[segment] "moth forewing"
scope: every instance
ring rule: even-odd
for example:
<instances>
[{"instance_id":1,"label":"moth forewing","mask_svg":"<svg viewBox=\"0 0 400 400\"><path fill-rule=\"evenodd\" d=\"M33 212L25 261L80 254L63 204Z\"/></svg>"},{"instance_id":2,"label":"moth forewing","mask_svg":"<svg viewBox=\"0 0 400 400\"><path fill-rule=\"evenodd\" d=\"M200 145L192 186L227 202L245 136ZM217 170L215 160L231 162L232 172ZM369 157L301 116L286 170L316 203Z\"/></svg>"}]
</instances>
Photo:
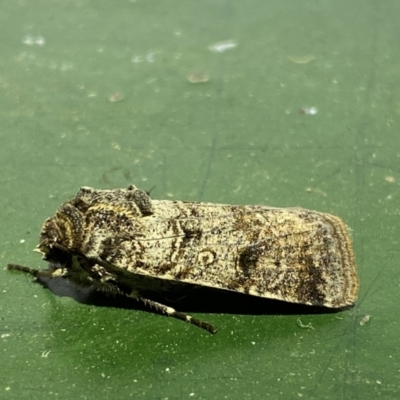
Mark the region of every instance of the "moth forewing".
<instances>
[{"instance_id":1,"label":"moth forewing","mask_svg":"<svg viewBox=\"0 0 400 400\"><path fill-rule=\"evenodd\" d=\"M358 285L352 249L346 227L338 217L297 208L283 209L259 206L234 206L203 203L189 203L153 200L153 215L141 219L140 237L132 236L120 245L112 255L103 254L103 260L134 273L246 293L259 296L298 303L338 308L350 305L355 302ZM118 236L119 232L111 231L109 236Z\"/></svg>"},{"instance_id":2,"label":"moth forewing","mask_svg":"<svg viewBox=\"0 0 400 400\"><path fill-rule=\"evenodd\" d=\"M60 207L55 216L46 220L41 231L39 247L44 259L63 265L62 275L78 285L95 285L100 290L133 297L158 311L201 327L211 332L216 332L212 326L143 296L150 286L156 291L162 289L157 282L164 280L194 284L296 303L335 308L342 308L353 304L357 298L358 281L351 242L345 224L336 216L298 208L275 208L263 206L235 206L220 204L156 200L151 200L145 192L132 185L126 189L100 190L83 187L74 198Z\"/></svg>"}]
</instances>

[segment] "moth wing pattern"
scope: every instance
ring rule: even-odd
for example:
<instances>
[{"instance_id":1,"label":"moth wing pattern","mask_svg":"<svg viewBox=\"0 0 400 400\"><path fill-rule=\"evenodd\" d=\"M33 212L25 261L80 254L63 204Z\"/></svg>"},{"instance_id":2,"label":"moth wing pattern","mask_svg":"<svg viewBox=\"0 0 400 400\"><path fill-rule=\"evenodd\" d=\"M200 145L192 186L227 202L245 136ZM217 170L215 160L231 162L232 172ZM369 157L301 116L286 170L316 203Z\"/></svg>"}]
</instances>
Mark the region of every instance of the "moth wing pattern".
<instances>
[{"instance_id":1,"label":"moth wing pattern","mask_svg":"<svg viewBox=\"0 0 400 400\"><path fill-rule=\"evenodd\" d=\"M129 237L110 252L100 250L102 260L133 273L239 292L257 296L297 303L335 308L345 307L353 304L357 297L358 283L351 244L345 224L337 217L301 209L277 209L259 206L230 206L201 203L187 203L152 200L154 214L141 220L140 237ZM121 232L110 232L110 236L117 237Z\"/></svg>"}]
</instances>

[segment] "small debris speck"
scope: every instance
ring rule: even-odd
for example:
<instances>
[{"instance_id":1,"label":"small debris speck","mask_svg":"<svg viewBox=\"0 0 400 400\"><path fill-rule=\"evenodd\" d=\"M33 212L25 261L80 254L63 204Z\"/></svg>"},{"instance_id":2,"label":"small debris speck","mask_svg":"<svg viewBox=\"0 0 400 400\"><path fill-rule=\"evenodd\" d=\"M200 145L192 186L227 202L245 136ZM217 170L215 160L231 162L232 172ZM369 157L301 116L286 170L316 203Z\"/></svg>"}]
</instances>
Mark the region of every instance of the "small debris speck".
<instances>
[{"instance_id":1,"label":"small debris speck","mask_svg":"<svg viewBox=\"0 0 400 400\"><path fill-rule=\"evenodd\" d=\"M394 183L395 182L395 178L392 176L387 176L386 175L385 180L390 183Z\"/></svg>"},{"instance_id":2,"label":"small debris speck","mask_svg":"<svg viewBox=\"0 0 400 400\"><path fill-rule=\"evenodd\" d=\"M205 83L209 81L210 79L209 75L204 73L198 72L192 72L187 75L187 81L193 84L201 83Z\"/></svg>"},{"instance_id":3,"label":"small debris speck","mask_svg":"<svg viewBox=\"0 0 400 400\"><path fill-rule=\"evenodd\" d=\"M371 315L364 315L360 320L359 325L363 326L364 325L369 322L369 321L371 317Z\"/></svg>"},{"instance_id":4,"label":"small debris speck","mask_svg":"<svg viewBox=\"0 0 400 400\"><path fill-rule=\"evenodd\" d=\"M209 46L209 50L213 51L211 52L221 53L234 48L237 46L236 42L235 42L232 40L226 40L228 41L218 42L211 46Z\"/></svg>"},{"instance_id":5,"label":"small debris speck","mask_svg":"<svg viewBox=\"0 0 400 400\"><path fill-rule=\"evenodd\" d=\"M315 107L304 107L299 109L299 113L305 115L316 115L318 113L318 109Z\"/></svg>"},{"instance_id":6,"label":"small debris speck","mask_svg":"<svg viewBox=\"0 0 400 400\"><path fill-rule=\"evenodd\" d=\"M297 321L298 326L305 329L315 330L316 329L312 326L311 322L306 325L303 324L300 318L298 318Z\"/></svg>"},{"instance_id":7,"label":"small debris speck","mask_svg":"<svg viewBox=\"0 0 400 400\"><path fill-rule=\"evenodd\" d=\"M288 59L294 63L299 64L307 64L316 59L316 57L312 55L307 55L305 56L288 56Z\"/></svg>"},{"instance_id":8,"label":"small debris speck","mask_svg":"<svg viewBox=\"0 0 400 400\"><path fill-rule=\"evenodd\" d=\"M124 96L121 92L117 91L109 95L108 98L109 102L113 103L122 101L124 98Z\"/></svg>"}]
</instances>

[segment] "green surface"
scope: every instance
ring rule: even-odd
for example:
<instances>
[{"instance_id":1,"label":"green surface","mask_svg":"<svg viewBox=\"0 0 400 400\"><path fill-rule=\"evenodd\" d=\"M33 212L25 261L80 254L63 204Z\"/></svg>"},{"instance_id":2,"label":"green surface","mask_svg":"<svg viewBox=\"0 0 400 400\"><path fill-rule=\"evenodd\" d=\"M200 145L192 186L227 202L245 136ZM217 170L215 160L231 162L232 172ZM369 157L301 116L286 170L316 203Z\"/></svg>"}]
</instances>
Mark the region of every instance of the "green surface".
<instances>
[{"instance_id":1,"label":"green surface","mask_svg":"<svg viewBox=\"0 0 400 400\"><path fill-rule=\"evenodd\" d=\"M90 399L94 398L199 399L367 399L400 397L399 292L399 215L400 149L399 140L400 88L399 68L400 2L392 0L254 1L95 1L5 0L0 3L1 58L0 63L1 262L46 267L33 251L42 222L83 185L99 188L125 187L131 183L148 190L155 186L152 197L243 204L266 204L276 206L299 206L340 215L352 229L361 283L360 299L352 310L336 314L300 316L302 323L315 329L300 328L297 315L249 315L194 313L220 328L215 337L183 322L141 311L83 305L68 297L59 297L31 282L29 277L0 270L0 399ZM220 53L210 51L209 46L230 39L238 46ZM210 82L191 84L186 78L192 71L209 74ZM300 114L300 107L317 106L317 115ZM109 101L114 93L123 94L120 102ZM360 324L364 315L370 315L370 321Z\"/></svg>"}]
</instances>

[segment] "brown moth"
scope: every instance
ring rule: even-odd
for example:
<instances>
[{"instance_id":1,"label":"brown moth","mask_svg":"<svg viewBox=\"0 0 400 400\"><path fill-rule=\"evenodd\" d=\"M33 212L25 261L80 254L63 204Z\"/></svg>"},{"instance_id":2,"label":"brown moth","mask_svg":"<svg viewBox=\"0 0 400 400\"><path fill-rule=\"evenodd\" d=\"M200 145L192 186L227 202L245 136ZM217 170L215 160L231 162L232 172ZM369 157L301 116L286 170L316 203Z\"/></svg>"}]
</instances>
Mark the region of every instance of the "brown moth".
<instances>
[{"instance_id":1,"label":"brown moth","mask_svg":"<svg viewBox=\"0 0 400 400\"><path fill-rule=\"evenodd\" d=\"M165 281L186 283L236 292L294 303L340 309L354 304L359 286L351 241L345 224L337 216L299 208L276 208L264 206L237 206L221 204L160 200L152 200L146 192L131 185L126 189L104 190L82 187L76 196L59 207L55 215L44 222L37 248L44 260L52 262L47 270L37 270L13 264L8 265L9 269L22 271L37 277L63 277L82 288L94 286L99 290L134 298L157 311L193 324L213 333L217 330L211 325L143 296L150 289L157 292Z\"/></svg>"}]
</instances>

